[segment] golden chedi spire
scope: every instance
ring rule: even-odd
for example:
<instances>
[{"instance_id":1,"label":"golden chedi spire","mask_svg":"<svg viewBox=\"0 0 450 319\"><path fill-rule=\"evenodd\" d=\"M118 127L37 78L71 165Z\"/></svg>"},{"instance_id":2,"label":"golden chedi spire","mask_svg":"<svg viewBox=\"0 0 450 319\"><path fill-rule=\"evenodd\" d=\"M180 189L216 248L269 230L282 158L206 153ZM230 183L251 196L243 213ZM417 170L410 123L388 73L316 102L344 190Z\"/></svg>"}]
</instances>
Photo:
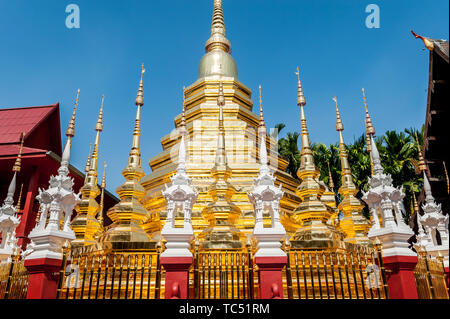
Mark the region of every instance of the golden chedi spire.
<instances>
[{"instance_id":1,"label":"golden chedi spire","mask_svg":"<svg viewBox=\"0 0 450 319\"><path fill-rule=\"evenodd\" d=\"M106 186L106 169L107 165L105 161L104 163L104 167L102 177L101 188L100 207L99 213L97 218L102 229L103 229L104 223L104 219L103 215L104 211L104 194Z\"/></svg>"},{"instance_id":2,"label":"golden chedi spire","mask_svg":"<svg viewBox=\"0 0 450 319\"><path fill-rule=\"evenodd\" d=\"M144 104L143 85L143 74L146 72L142 64L140 82L139 87L135 103L137 108L131 148L128 158L127 166L123 169L122 174L126 181L120 186L116 190L120 198L120 202L107 211L107 215L113 222L109 229L103 234L101 241L103 249L123 250L151 248L154 248L157 242L152 242L142 227L142 223L150 216L147 211L140 202L146 192L140 182L145 173L141 166L140 138L141 134L141 108Z\"/></svg>"},{"instance_id":3,"label":"golden chedi spire","mask_svg":"<svg viewBox=\"0 0 450 319\"><path fill-rule=\"evenodd\" d=\"M418 138L417 133L415 133L415 138L418 151L419 157L419 170L424 173L427 168L422 152Z\"/></svg>"},{"instance_id":4,"label":"golden chedi spire","mask_svg":"<svg viewBox=\"0 0 450 319\"><path fill-rule=\"evenodd\" d=\"M231 42L227 39L226 34L225 22L222 5L222 0L214 0L213 5L213 12L211 26L211 34L205 45L206 54L201 59L199 66L198 78L202 78L216 75L227 76L237 78L238 74L237 66L232 56L230 55L231 51Z\"/></svg>"},{"instance_id":5,"label":"golden chedi spire","mask_svg":"<svg viewBox=\"0 0 450 319\"><path fill-rule=\"evenodd\" d=\"M336 129L339 133L339 144L341 167L341 187L338 189L343 199L338 205L338 209L343 213L343 217L339 221L338 228L344 233L346 242L358 244L368 244L369 240L367 234L371 226L369 221L362 214L364 204L358 199L355 196L359 189L354 184L350 166L348 160L347 152L342 133L344 129L338 105L337 98L336 95L333 99L336 104Z\"/></svg>"},{"instance_id":6,"label":"golden chedi spire","mask_svg":"<svg viewBox=\"0 0 450 319\"><path fill-rule=\"evenodd\" d=\"M365 116L366 136L366 148L370 158L372 176L373 174L373 160L371 150L371 137L373 137L375 133L375 130L371 119L368 111L367 102L365 94L365 90L363 87L362 90L363 98L365 110Z\"/></svg>"},{"instance_id":7,"label":"golden chedi spire","mask_svg":"<svg viewBox=\"0 0 450 319\"><path fill-rule=\"evenodd\" d=\"M215 159L215 163L211 171L214 181L207 191L214 201L204 208L202 212L203 217L208 221L209 225L199 236L201 249L223 249L240 248L244 247L245 241L245 235L235 228L235 223L241 214L239 207L232 203L231 199L236 190L232 184L228 181L232 173L227 160L225 145L225 137L223 108L225 104L225 100L222 81L219 82L219 92L217 100L217 104L219 108L218 139Z\"/></svg>"},{"instance_id":8,"label":"golden chedi spire","mask_svg":"<svg viewBox=\"0 0 450 319\"><path fill-rule=\"evenodd\" d=\"M299 68L297 67L296 75L298 79L297 92L297 104L300 108L301 139L302 145L300 155L300 166L297 172L297 175L301 181L300 185L297 187L296 194L300 197L301 202L295 210L290 219L299 226L290 240L293 247L301 247L306 244L310 247L313 246L317 248L329 247L337 240L341 237L334 229L326 224L335 210L331 207L334 202L334 194L325 198L331 202L326 204L322 197L325 191L329 191L324 183L319 180L320 172L315 165L310 143L309 135L304 108L306 101L301 84Z\"/></svg>"},{"instance_id":9,"label":"golden chedi spire","mask_svg":"<svg viewBox=\"0 0 450 319\"><path fill-rule=\"evenodd\" d=\"M81 189L81 200L75 208L77 215L72 221L71 226L75 233L76 239L71 243L72 247L88 246L98 244L95 238L99 231L101 226L96 217L100 209L100 207L96 199L101 192L97 184L98 183L97 176L98 176L97 169L99 154L99 142L100 134L103 129L103 116L104 94L101 101L101 105L95 128L96 136L92 153L90 157L88 169L83 187Z\"/></svg>"},{"instance_id":10,"label":"golden chedi spire","mask_svg":"<svg viewBox=\"0 0 450 319\"><path fill-rule=\"evenodd\" d=\"M24 133L21 133L21 143L19 149L19 150L15 163L14 163L12 171L16 173L20 172L21 169L22 153L24 141Z\"/></svg>"},{"instance_id":11,"label":"golden chedi spire","mask_svg":"<svg viewBox=\"0 0 450 319\"><path fill-rule=\"evenodd\" d=\"M330 166L329 161L327 161L328 172L329 176L329 185L328 183L330 190L334 191L334 187L335 187L332 176Z\"/></svg>"}]
</instances>

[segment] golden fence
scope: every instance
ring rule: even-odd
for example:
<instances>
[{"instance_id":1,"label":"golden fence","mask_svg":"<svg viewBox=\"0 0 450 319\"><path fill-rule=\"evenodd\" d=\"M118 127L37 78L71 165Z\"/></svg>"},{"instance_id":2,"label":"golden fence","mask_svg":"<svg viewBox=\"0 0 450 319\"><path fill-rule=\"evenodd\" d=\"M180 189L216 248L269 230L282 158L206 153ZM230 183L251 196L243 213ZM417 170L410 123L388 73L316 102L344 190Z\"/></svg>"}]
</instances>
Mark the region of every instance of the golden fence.
<instances>
[{"instance_id":1,"label":"golden fence","mask_svg":"<svg viewBox=\"0 0 450 319\"><path fill-rule=\"evenodd\" d=\"M384 266L376 263L380 260L381 252L366 248L353 251L325 251L303 250L288 250L288 262L283 272L284 290L284 297L291 299L388 299L388 294L387 285L384 273Z\"/></svg>"},{"instance_id":2,"label":"golden fence","mask_svg":"<svg viewBox=\"0 0 450 319\"><path fill-rule=\"evenodd\" d=\"M70 254L64 253L63 267L60 273L60 278L57 295L58 299L158 299L163 295L161 291L164 287L164 282L163 273L160 263L160 252L157 250L134 253L104 253L100 251L96 252L79 252L75 251Z\"/></svg>"},{"instance_id":3,"label":"golden fence","mask_svg":"<svg viewBox=\"0 0 450 319\"><path fill-rule=\"evenodd\" d=\"M25 299L27 294L28 282L29 275L24 265L23 261L19 261L17 257L13 256L12 261L8 263L0 264L0 299Z\"/></svg>"},{"instance_id":4,"label":"golden fence","mask_svg":"<svg viewBox=\"0 0 450 319\"><path fill-rule=\"evenodd\" d=\"M418 295L418 299L449 299L449 295L448 290L443 263L442 260L432 259L426 256L426 252L419 252L418 257L418 262L415 268L414 273Z\"/></svg>"},{"instance_id":5,"label":"golden fence","mask_svg":"<svg viewBox=\"0 0 450 319\"><path fill-rule=\"evenodd\" d=\"M193 297L197 299L250 299L257 298L257 292L258 274L254 265L251 251L230 250L218 251L202 251L194 250L194 267L190 273L191 280L190 283L190 290L193 291Z\"/></svg>"}]
</instances>

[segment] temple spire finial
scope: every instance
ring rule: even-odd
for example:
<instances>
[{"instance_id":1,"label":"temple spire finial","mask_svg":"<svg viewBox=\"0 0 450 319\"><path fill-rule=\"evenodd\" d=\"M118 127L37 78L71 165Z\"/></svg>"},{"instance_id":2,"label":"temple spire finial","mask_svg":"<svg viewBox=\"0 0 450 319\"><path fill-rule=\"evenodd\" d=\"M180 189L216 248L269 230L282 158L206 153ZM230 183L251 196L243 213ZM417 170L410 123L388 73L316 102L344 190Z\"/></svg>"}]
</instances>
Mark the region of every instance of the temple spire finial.
<instances>
[{"instance_id":1,"label":"temple spire finial","mask_svg":"<svg viewBox=\"0 0 450 319\"><path fill-rule=\"evenodd\" d=\"M260 121L259 125L261 128L265 128L265 122L263 110L262 97L262 89L260 84L259 86L259 95L260 113Z\"/></svg>"},{"instance_id":2,"label":"temple spire finial","mask_svg":"<svg viewBox=\"0 0 450 319\"><path fill-rule=\"evenodd\" d=\"M416 131L415 134L415 138L419 155L419 167L420 171L425 172L427 168L422 152L418 138L417 133Z\"/></svg>"},{"instance_id":3,"label":"temple spire finial","mask_svg":"<svg viewBox=\"0 0 450 319\"><path fill-rule=\"evenodd\" d=\"M260 169L260 173L269 172L267 164L268 160L267 156L266 137L266 130L263 112L262 95L262 89L260 84L259 86L259 92L260 114L260 122L258 130L259 132L260 145L259 149L260 165L261 163Z\"/></svg>"},{"instance_id":4,"label":"temple spire finial","mask_svg":"<svg viewBox=\"0 0 450 319\"><path fill-rule=\"evenodd\" d=\"M143 106L144 104L143 84L143 75L146 71L144 67L144 64L142 64L141 67L141 73L139 86L137 96L135 102L136 105L139 106Z\"/></svg>"},{"instance_id":5,"label":"temple spire finial","mask_svg":"<svg viewBox=\"0 0 450 319\"><path fill-rule=\"evenodd\" d=\"M101 185L101 190L100 207L98 219L100 225L103 226L103 222L104 218L103 219L104 203L104 194L106 186L106 169L107 165L105 161L104 164L104 166Z\"/></svg>"},{"instance_id":6,"label":"temple spire finial","mask_svg":"<svg viewBox=\"0 0 450 319\"><path fill-rule=\"evenodd\" d=\"M134 131L133 129L132 146L129 154L128 161L128 166L132 167L136 167L141 165L140 141L141 131L141 124L140 126L141 118L141 108L144 104L143 80L143 76L146 71L142 63L141 68L140 80L138 92L135 103L137 107L136 113Z\"/></svg>"},{"instance_id":7,"label":"temple spire finial","mask_svg":"<svg viewBox=\"0 0 450 319\"><path fill-rule=\"evenodd\" d=\"M183 85L183 97L182 114L179 127L181 136L182 135L184 135L187 133L186 128L186 121L185 117L186 109L186 89Z\"/></svg>"},{"instance_id":8,"label":"temple spire finial","mask_svg":"<svg viewBox=\"0 0 450 319\"><path fill-rule=\"evenodd\" d=\"M340 112L338 107L337 96L334 96L333 99L334 102L335 100L336 108L336 131L340 132L344 130L344 127L341 118Z\"/></svg>"},{"instance_id":9,"label":"temple spire finial","mask_svg":"<svg viewBox=\"0 0 450 319\"><path fill-rule=\"evenodd\" d=\"M75 103L71 119L70 120L68 127L65 134L68 138L69 141L69 138L73 138L75 134L75 123L76 115L79 99L80 89L77 90L77 95L75 101Z\"/></svg>"},{"instance_id":10,"label":"temple spire finial","mask_svg":"<svg viewBox=\"0 0 450 319\"><path fill-rule=\"evenodd\" d=\"M370 138L375 134L375 130L372 123L368 110L367 102L365 94L365 90L366 89L362 88L362 92L365 110L365 116L366 136L366 147L368 152L370 153L371 151L371 143Z\"/></svg>"},{"instance_id":11,"label":"temple spire finial","mask_svg":"<svg viewBox=\"0 0 450 319\"><path fill-rule=\"evenodd\" d=\"M18 154L14 165L12 171L15 172L20 172L21 168L22 151L24 142L24 133L21 133L21 143L20 145Z\"/></svg>"},{"instance_id":12,"label":"temple spire finial","mask_svg":"<svg viewBox=\"0 0 450 319\"><path fill-rule=\"evenodd\" d=\"M230 53L231 51L231 43L226 37L226 33L225 22L222 5L222 0L214 0L212 21L211 26L211 34L210 38L206 41L205 48L206 52L210 52L214 49L218 48L225 51L225 52Z\"/></svg>"},{"instance_id":13,"label":"temple spire finial","mask_svg":"<svg viewBox=\"0 0 450 319\"><path fill-rule=\"evenodd\" d=\"M308 152L307 149L310 149L309 133L307 127L307 123L305 114L304 109L305 104L306 106L306 102L301 83L300 78L300 73L298 65L297 67L297 71L294 73L297 75L298 81L298 87L297 104L300 108L301 122L301 134L302 148L302 152Z\"/></svg>"},{"instance_id":14,"label":"temple spire finial","mask_svg":"<svg viewBox=\"0 0 450 319\"><path fill-rule=\"evenodd\" d=\"M327 162L329 177L329 188L333 191L334 191L334 187L335 187L332 176L329 162L328 160Z\"/></svg>"},{"instance_id":15,"label":"temple spire finial","mask_svg":"<svg viewBox=\"0 0 450 319\"><path fill-rule=\"evenodd\" d=\"M302 87L300 77L299 67L297 65L297 71L294 73L297 75L298 79L298 87L297 104L299 106L305 106L306 104L306 102Z\"/></svg>"},{"instance_id":16,"label":"temple spire finial","mask_svg":"<svg viewBox=\"0 0 450 319\"><path fill-rule=\"evenodd\" d=\"M217 101L217 105L219 106L219 124L218 141L216 155L216 165L227 165L227 159L225 149L225 135L224 124L223 107L225 104L225 99L223 89L223 84L221 80L219 84L219 89Z\"/></svg>"}]
</instances>

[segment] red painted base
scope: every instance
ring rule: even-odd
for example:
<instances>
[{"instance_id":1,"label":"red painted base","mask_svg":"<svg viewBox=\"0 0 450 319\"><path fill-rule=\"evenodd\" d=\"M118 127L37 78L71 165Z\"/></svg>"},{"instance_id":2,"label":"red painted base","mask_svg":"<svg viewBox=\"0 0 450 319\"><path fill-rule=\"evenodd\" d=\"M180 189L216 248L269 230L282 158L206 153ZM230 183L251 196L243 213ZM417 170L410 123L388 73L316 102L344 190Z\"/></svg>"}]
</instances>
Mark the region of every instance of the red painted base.
<instances>
[{"instance_id":1,"label":"red painted base","mask_svg":"<svg viewBox=\"0 0 450 319\"><path fill-rule=\"evenodd\" d=\"M386 274L389 293L389 299L418 299L417 289L414 274L414 269L418 261L417 256L391 256L382 258L386 270Z\"/></svg>"},{"instance_id":2,"label":"red painted base","mask_svg":"<svg viewBox=\"0 0 450 319\"><path fill-rule=\"evenodd\" d=\"M260 285L259 290L259 295L260 299L283 299L283 293L282 270L287 262L287 257L255 257L255 262L259 269L259 281Z\"/></svg>"},{"instance_id":3,"label":"red painted base","mask_svg":"<svg viewBox=\"0 0 450 319\"><path fill-rule=\"evenodd\" d=\"M165 281L165 299L187 299L188 295L189 269L193 261L193 257L161 257L160 261L166 272Z\"/></svg>"},{"instance_id":4,"label":"red painted base","mask_svg":"<svg viewBox=\"0 0 450 319\"><path fill-rule=\"evenodd\" d=\"M62 266L62 261L57 259L40 258L40 259L25 260L24 264L29 273L29 281L27 295L27 299L55 299L57 293L59 277L59 272Z\"/></svg>"}]
</instances>

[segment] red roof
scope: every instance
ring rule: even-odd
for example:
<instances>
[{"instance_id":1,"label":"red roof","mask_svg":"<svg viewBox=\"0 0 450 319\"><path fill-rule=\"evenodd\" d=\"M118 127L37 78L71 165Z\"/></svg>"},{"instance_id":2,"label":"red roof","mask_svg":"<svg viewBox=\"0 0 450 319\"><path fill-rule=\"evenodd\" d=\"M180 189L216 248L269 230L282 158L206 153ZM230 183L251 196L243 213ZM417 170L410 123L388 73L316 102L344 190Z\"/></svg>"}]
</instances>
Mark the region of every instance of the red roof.
<instances>
[{"instance_id":1,"label":"red roof","mask_svg":"<svg viewBox=\"0 0 450 319\"><path fill-rule=\"evenodd\" d=\"M21 132L24 132L26 137L41 122L47 118L51 112L55 110L59 105L55 104L54 105L44 106L26 107L20 108L0 109L0 144L11 143L20 143Z\"/></svg>"},{"instance_id":2,"label":"red roof","mask_svg":"<svg viewBox=\"0 0 450 319\"><path fill-rule=\"evenodd\" d=\"M61 156L60 122L59 121L59 103L55 104L46 106L38 106L15 108L0 109L0 157L6 157L16 155L18 151L22 132L25 133L25 138L23 152L24 155L30 154L45 153L48 151L52 151Z\"/></svg>"}]
</instances>

